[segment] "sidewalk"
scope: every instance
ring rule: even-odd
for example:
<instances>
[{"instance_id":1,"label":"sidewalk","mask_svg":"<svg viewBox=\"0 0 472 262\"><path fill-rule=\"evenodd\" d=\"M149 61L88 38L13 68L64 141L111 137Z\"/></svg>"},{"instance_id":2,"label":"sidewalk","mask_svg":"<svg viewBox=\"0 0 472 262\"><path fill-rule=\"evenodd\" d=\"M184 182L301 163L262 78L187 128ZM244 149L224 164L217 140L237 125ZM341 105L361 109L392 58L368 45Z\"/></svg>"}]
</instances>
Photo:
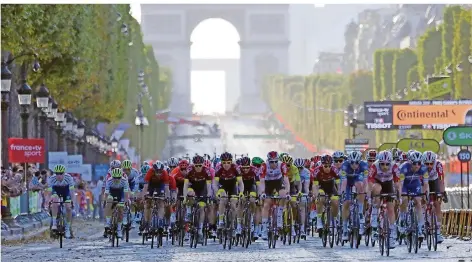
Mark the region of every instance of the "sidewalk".
<instances>
[{"instance_id":1,"label":"sidewalk","mask_svg":"<svg viewBox=\"0 0 472 262\"><path fill-rule=\"evenodd\" d=\"M20 240L34 236L40 234L49 228L50 220L49 214L43 211L43 212L27 215L22 215L18 216L14 219L2 220L2 224L1 237L2 241L9 241Z\"/></svg>"}]
</instances>

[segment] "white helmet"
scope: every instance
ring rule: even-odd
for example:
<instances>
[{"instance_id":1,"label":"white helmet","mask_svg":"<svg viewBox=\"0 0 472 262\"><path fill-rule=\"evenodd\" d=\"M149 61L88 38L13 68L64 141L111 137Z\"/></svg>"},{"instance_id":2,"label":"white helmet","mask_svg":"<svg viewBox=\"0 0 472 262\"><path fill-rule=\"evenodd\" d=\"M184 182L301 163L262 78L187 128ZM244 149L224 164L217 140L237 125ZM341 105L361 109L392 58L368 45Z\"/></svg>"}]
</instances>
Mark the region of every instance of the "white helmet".
<instances>
[{"instance_id":1,"label":"white helmet","mask_svg":"<svg viewBox=\"0 0 472 262\"><path fill-rule=\"evenodd\" d=\"M178 160L177 158L173 157L172 157L168 159L168 165L174 167L176 167L177 166L179 161Z\"/></svg>"},{"instance_id":2,"label":"white helmet","mask_svg":"<svg viewBox=\"0 0 472 262\"><path fill-rule=\"evenodd\" d=\"M110 166L112 169L117 168L121 168L121 161L119 160L113 160L112 162L111 160Z\"/></svg>"},{"instance_id":3,"label":"white helmet","mask_svg":"<svg viewBox=\"0 0 472 262\"><path fill-rule=\"evenodd\" d=\"M361 161L362 157L362 153L358 151L354 151L350 153L349 154L347 158L348 161L353 162L357 162Z\"/></svg>"},{"instance_id":4,"label":"white helmet","mask_svg":"<svg viewBox=\"0 0 472 262\"><path fill-rule=\"evenodd\" d=\"M332 156L333 159L337 159L344 158L345 155L344 154L342 151L335 151Z\"/></svg>"},{"instance_id":5,"label":"white helmet","mask_svg":"<svg viewBox=\"0 0 472 262\"><path fill-rule=\"evenodd\" d=\"M393 161L392 153L389 151L386 150L384 151L379 152L378 157L378 161L381 162L385 163L389 163Z\"/></svg>"},{"instance_id":6,"label":"white helmet","mask_svg":"<svg viewBox=\"0 0 472 262\"><path fill-rule=\"evenodd\" d=\"M409 159L412 162L422 162L422 159L423 157L421 153L417 151L415 151L411 153L410 152Z\"/></svg>"},{"instance_id":7,"label":"white helmet","mask_svg":"<svg viewBox=\"0 0 472 262\"><path fill-rule=\"evenodd\" d=\"M435 153L431 151L425 151L422 156L422 161L426 163L434 163L436 161L436 157L437 157Z\"/></svg>"}]
</instances>

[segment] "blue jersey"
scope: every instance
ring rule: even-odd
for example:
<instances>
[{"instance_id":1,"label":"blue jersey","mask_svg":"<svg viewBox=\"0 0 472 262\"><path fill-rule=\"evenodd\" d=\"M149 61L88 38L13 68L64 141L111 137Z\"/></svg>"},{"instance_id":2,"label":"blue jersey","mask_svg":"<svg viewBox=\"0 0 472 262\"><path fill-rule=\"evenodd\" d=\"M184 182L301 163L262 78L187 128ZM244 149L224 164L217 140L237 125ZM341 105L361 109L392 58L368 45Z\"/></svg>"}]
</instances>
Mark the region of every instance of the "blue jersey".
<instances>
[{"instance_id":1,"label":"blue jersey","mask_svg":"<svg viewBox=\"0 0 472 262\"><path fill-rule=\"evenodd\" d=\"M353 169L350 162L349 161L345 161L342 165L340 175L341 179L354 179L362 181L365 177L367 177L369 171L369 167L367 162L363 161L360 161L357 169Z\"/></svg>"},{"instance_id":2,"label":"blue jersey","mask_svg":"<svg viewBox=\"0 0 472 262\"><path fill-rule=\"evenodd\" d=\"M300 178L302 182L310 181L310 172L307 168L303 168L303 169L299 171Z\"/></svg>"},{"instance_id":3,"label":"blue jersey","mask_svg":"<svg viewBox=\"0 0 472 262\"><path fill-rule=\"evenodd\" d=\"M128 183L131 191L136 191L137 183L136 183L138 176L139 178L140 172L134 168L132 168L129 175L127 175Z\"/></svg>"},{"instance_id":4,"label":"blue jersey","mask_svg":"<svg viewBox=\"0 0 472 262\"><path fill-rule=\"evenodd\" d=\"M402 183L411 183L415 181L427 182L429 177L428 171L426 166L422 165L421 166L418 171L414 172L413 172L412 168L413 166L411 162L406 162L402 164L401 164L399 168L400 172L400 179L405 181Z\"/></svg>"}]
</instances>

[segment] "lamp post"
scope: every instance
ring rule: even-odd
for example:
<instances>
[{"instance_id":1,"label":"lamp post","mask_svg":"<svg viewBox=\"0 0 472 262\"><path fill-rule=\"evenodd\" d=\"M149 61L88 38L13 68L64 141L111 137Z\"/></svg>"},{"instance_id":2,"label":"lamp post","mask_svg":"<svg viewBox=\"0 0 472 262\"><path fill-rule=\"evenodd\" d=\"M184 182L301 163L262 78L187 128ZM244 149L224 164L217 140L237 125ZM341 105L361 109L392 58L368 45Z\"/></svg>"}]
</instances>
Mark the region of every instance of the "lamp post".
<instances>
[{"instance_id":1,"label":"lamp post","mask_svg":"<svg viewBox=\"0 0 472 262\"><path fill-rule=\"evenodd\" d=\"M114 136L111 142L111 146L112 150L111 148L113 155L112 153L112 158L114 159L116 158L116 154L118 149L118 146L119 142Z\"/></svg>"},{"instance_id":2,"label":"lamp post","mask_svg":"<svg viewBox=\"0 0 472 262\"><path fill-rule=\"evenodd\" d=\"M57 143L53 135L53 133L55 125L55 118L57 115L58 110L58 106L55 100L55 99L50 96L49 99L49 103L50 107L48 106L47 120L46 123L47 130L46 134L47 140L47 148L48 152L55 149L53 149L55 144ZM46 167L49 168L49 153L46 153L45 158ZM52 123L52 129L51 126L51 121Z\"/></svg>"},{"instance_id":3,"label":"lamp post","mask_svg":"<svg viewBox=\"0 0 472 262\"><path fill-rule=\"evenodd\" d=\"M150 124L149 123L146 117L144 117L144 116L141 103L140 105L139 103L138 106L136 117L135 120L135 125L139 127L140 129L140 134L139 148L138 150L139 154L139 158L138 162L141 163L142 158L143 154L143 150L144 132L144 126L148 126Z\"/></svg>"},{"instance_id":4,"label":"lamp post","mask_svg":"<svg viewBox=\"0 0 472 262\"><path fill-rule=\"evenodd\" d=\"M22 127L22 138L26 139L27 137L28 139L28 123L29 113L28 109L31 104L32 93L32 89L31 88L27 83L25 77L22 82L23 82L21 86L18 90L18 95L19 103L21 107L21 111Z\"/></svg>"},{"instance_id":5,"label":"lamp post","mask_svg":"<svg viewBox=\"0 0 472 262\"><path fill-rule=\"evenodd\" d=\"M7 132L8 120L9 95L11 87L12 74L8 68L6 62L2 60L1 65L1 123L1 132L2 152L2 166L8 166L8 147L6 146L8 143L8 136Z\"/></svg>"},{"instance_id":6,"label":"lamp post","mask_svg":"<svg viewBox=\"0 0 472 262\"><path fill-rule=\"evenodd\" d=\"M77 143L78 153L81 154L84 159L86 155L85 152L85 143L84 139L85 129L85 123L81 120L79 120L77 124L77 139L78 139Z\"/></svg>"},{"instance_id":7,"label":"lamp post","mask_svg":"<svg viewBox=\"0 0 472 262\"><path fill-rule=\"evenodd\" d=\"M57 138L57 144L56 151L60 152L64 151L64 147L62 133L63 127L62 129L62 124L65 120L65 112L62 112L64 111L58 109L57 113L54 119L56 123L56 129L55 127Z\"/></svg>"},{"instance_id":8,"label":"lamp post","mask_svg":"<svg viewBox=\"0 0 472 262\"><path fill-rule=\"evenodd\" d=\"M35 95L36 95L36 102L37 108L41 109L40 110L39 114L40 124L40 137L44 139L45 141L45 152L49 152L49 144L46 138L46 125L47 117L46 112L50 111L49 110L49 106L50 106L52 111L52 100L50 105L49 101L50 103L49 95L49 91L46 86L42 84L37 91ZM41 168L45 168L46 164L42 162L41 167Z\"/></svg>"}]
</instances>

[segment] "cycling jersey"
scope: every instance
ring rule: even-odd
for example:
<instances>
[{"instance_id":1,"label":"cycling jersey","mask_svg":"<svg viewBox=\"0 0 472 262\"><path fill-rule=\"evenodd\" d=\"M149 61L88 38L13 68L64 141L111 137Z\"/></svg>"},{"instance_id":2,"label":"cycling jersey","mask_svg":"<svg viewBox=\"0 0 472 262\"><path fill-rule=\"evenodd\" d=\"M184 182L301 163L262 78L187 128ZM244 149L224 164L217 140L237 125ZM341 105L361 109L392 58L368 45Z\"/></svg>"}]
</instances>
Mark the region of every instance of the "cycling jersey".
<instances>
[{"instance_id":1,"label":"cycling jersey","mask_svg":"<svg viewBox=\"0 0 472 262\"><path fill-rule=\"evenodd\" d=\"M339 183L340 177L339 177L337 168L333 165L332 164L328 172L325 172L324 168L323 166L319 166L314 170L314 174L313 181L314 185L319 185L319 188L324 191L327 195L333 195L336 193L335 188L335 184Z\"/></svg>"},{"instance_id":2,"label":"cycling jersey","mask_svg":"<svg viewBox=\"0 0 472 262\"><path fill-rule=\"evenodd\" d=\"M239 168L236 164L231 164L230 168L227 170L220 166L220 168L216 170L215 175L214 177L216 181L218 181L222 189L226 191L228 195L237 195L237 178L241 176Z\"/></svg>"},{"instance_id":3,"label":"cycling jersey","mask_svg":"<svg viewBox=\"0 0 472 262\"><path fill-rule=\"evenodd\" d=\"M141 192L143 190L144 186L146 183L144 179L145 175L141 174L139 174L135 179L136 186L135 187L133 191L136 192Z\"/></svg>"},{"instance_id":4,"label":"cycling jersey","mask_svg":"<svg viewBox=\"0 0 472 262\"><path fill-rule=\"evenodd\" d=\"M148 185L148 191L149 195L153 195L154 192L157 192L159 194L164 194L165 186L169 186L169 180L170 182L169 176L166 170L162 170L161 173L156 173L156 171L152 168L150 169L149 169L144 179L145 181Z\"/></svg>"},{"instance_id":5,"label":"cycling jersey","mask_svg":"<svg viewBox=\"0 0 472 262\"><path fill-rule=\"evenodd\" d=\"M140 174L140 172L134 168L131 168L130 172L127 176L128 183L131 190L132 192L136 191L137 185L138 187L136 180L137 178ZM124 174L126 174L125 172Z\"/></svg>"},{"instance_id":6,"label":"cycling jersey","mask_svg":"<svg viewBox=\"0 0 472 262\"><path fill-rule=\"evenodd\" d=\"M304 168L300 170L299 171L300 181L304 182L304 183L308 181L308 183L311 179L311 173L313 173L309 170L310 169Z\"/></svg>"},{"instance_id":7,"label":"cycling jersey","mask_svg":"<svg viewBox=\"0 0 472 262\"><path fill-rule=\"evenodd\" d=\"M58 179L56 174L55 174L47 178L48 189L53 195L55 194L62 198L64 203L65 202L71 202L71 190L74 190L75 186L74 187L75 183L73 178L70 174L66 173L62 175L64 177L60 180Z\"/></svg>"},{"instance_id":8,"label":"cycling jersey","mask_svg":"<svg viewBox=\"0 0 472 262\"><path fill-rule=\"evenodd\" d=\"M371 165L371 167L370 165L368 178L369 182L374 183L382 183L388 181L392 181L396 182L400 181L399 169L397 164L393 162L392 163L391 162L387 171L383 171L380 167L380 163L378 160Z\"/></svg>"},{"instance_id":9,"label":"cycling jersey","mask_svg":"<svg viewBox=\"0 0 472 262\"><path fill-rule=\"evenodd\" d=\"M277 162L277 166L274 170L270 168L270 164L267 162L262 164L261 169L260 179L264 179L266 181L275 180L279 180L283 178L281 177L287 176L288 170L288 169L285 163L281 162Z\"/></svg>"},{"instance_id":10,"label":"cycling jersey","mask_svg":"<svg viewBox=\"0 0 472 262\"><path fill-rule=\"evenodd\" d=\"M113 197L114 201L124 202L124 194L130 190L128 182L126 178L122 177L121 179L117 179L111 178L106 181L105 192L105 194L109 194Z\"/></svg>"},{"instance_id":11,"label":"cycling jersey","mask_svg":"<svg viewBox=\"0 0 472 262\"><path fill-rule=\"evenodd\" d=\"M192 188L195 193L195 196L204 197L208 196L207 187L207 183L211 183L212 178L210 172L207 168L203 166L200 172L197 172L194 165L190 165L187 169L188 171L187 175L185 179L189 181L189 188Z\"/></svg>"},{"instance_id":12,"label":"cycling jersey","mask_svg":"<svg viewBox=\"0 0 472 262\"><path fill-rule=\"evenodd\" d=\"M289 181L290 183L295 182L299 182L300 180L300 176L298 168L294 165L293 164L289 166L288 167L288 172L287 174L289 178Z\"/></svg>"},{"instance_id":13,"label":"cycling jersey","mask_svg":"<svg viewBox=\"0 0 472 262\"><path fill-rule=\"evenodd\" d=\"M241 174L244 185L244 192L247 193L252 192L256 192L256 182L259 181L259 177L257 175L258 169L252 166L247 170L246 174L243 170L245 169L241 169Z\"/></svg>"},{"instance_id":14,"label":"cycling jersey","mask_svg":"<svg viewBox=\"0 0 472 262\"><path fill-rule=\"evenodd\" d=\"M444 180L444 171L442 163L438 161L435 161L431 167L431 169L428 165L427 168L429 173L428 180L430 181L435 180L439 178L440 180Z\"/></svg>"},{"instance_id":15,"label":"cycling jersey","mask_svg":"<svg viewBox=\"0 0 472 262\"><path fill-rule=\"evenodd\" d=\"M417 171L412 171L413 165L411 162L406 162L400 166L400 177L403 181L402 193L406 193L421 194L421 190L422 182L428 182L428 173L427 168L422 164Z\"/></svg>"},{"instance_id":16,"label":"cycling jersey","mask_svg":"<svg viewBox=\"0 0 472 262\"><path fill-rule=\"evenodd\" d=\"M358 167L354 170L352 167L351 163L349 161L345 161L342 165L340 175L341 173L341 179L346 179L347 181L345 192L345 200L351 200L352 187L354 186L356 182L362 182L364 179L364 177L367 177L369 172L368 163L364 161L360 161Z\"/></svg>"}]
</instances>

